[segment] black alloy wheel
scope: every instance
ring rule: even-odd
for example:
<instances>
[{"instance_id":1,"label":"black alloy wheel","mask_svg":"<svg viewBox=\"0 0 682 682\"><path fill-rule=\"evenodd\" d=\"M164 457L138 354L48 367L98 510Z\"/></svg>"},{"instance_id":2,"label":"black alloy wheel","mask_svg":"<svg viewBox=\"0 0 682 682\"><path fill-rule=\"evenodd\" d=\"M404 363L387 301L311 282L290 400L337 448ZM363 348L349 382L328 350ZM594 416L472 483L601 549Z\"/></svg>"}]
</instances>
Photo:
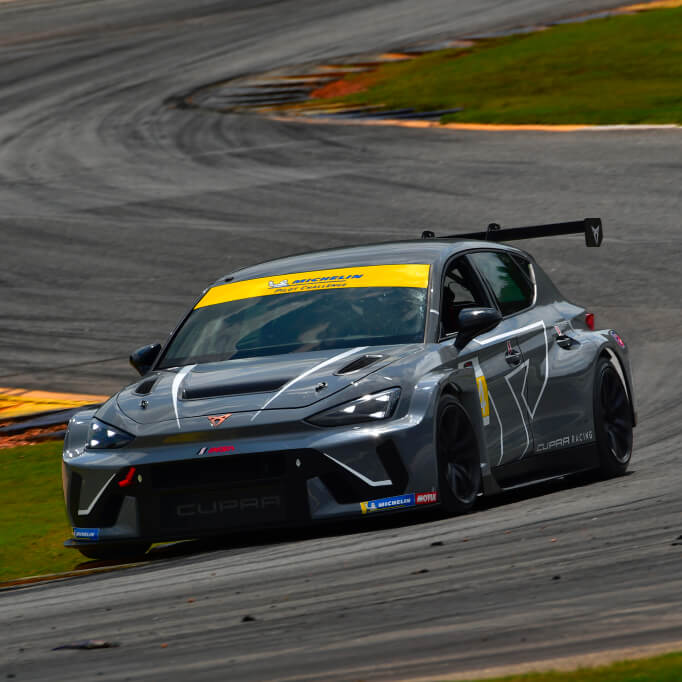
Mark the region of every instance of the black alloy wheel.
<instances>
[{"instance_id":1,"label":"black alloy wheel","mask_svg":"<svg viewBox=\"0 0 682 682\"><path fill-rule=\"evenodd\" d=\"M601 473L607 477L622 475L626 471L632 454L633 436L632 410L627 391L619 374L609 360L602 358L597 365L594 399L595 433L599 456Z\"/></svg>"},{"instance_id":2,"label":"black alloy wheel","mask_svg":"<svg viewBox=\"0 0 682 682\"><path fill-rule=\"evenodd\" d=\"M452 396L446 395L441 397L438 406L436 428L436 442L441 505L451 514L464 514L472 508L481 487L480 458L475 434L467 413L459 402Z\"/></svg>"}]
</instances>

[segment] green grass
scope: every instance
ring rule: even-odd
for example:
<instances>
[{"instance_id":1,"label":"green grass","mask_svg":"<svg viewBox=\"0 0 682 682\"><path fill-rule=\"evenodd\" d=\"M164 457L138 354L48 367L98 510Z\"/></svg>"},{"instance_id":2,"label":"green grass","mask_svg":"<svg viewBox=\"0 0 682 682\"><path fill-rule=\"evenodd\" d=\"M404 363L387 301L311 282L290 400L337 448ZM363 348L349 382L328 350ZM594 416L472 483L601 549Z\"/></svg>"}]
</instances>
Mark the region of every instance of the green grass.
<instances>
[{"instance_id":1,"label":"green grass","mask_svg":"<svg viewBox=\"0 0 682 682\"><path fill-rule=\"evenodd\" d=\"M72 569L84 560L78 552L62 547L63 543L72 533L67 521L61 485L61 442L49 442L39 445L0 449L0 582L26 576L59 572Z\"/></svg>"},{"instance_id":2,"label":"green grass","mask_svg":"<svg viewBox=\"0 0 682 682\"><path fill-rule=\"evenodd\" d=\"M682 653L674 653L651 658L619 662L611 665L601 667L584 669L568 672L557 672L535 673L503 677L486 680L486 682L680 682L682 678Z\"/></svg>"},{"instance_id":3,"label":"green grass","mask_svg":"<svg viewBox=\"0 0 682 682\"><path fill-rule=\"evenodd\" d=\"M470 122L526 124L601 124L682 123L682 8L650 11L555 27L541 32L478 43L472 48L439 51L408 61L382 65L376 72L346 77L349 84L365 79L368 87L365 91L327 100L357 105L380 105L390 109L408 107L423 111L463 107L463 112L443 117L443 122Z\"/></svg>"}]
</instances>

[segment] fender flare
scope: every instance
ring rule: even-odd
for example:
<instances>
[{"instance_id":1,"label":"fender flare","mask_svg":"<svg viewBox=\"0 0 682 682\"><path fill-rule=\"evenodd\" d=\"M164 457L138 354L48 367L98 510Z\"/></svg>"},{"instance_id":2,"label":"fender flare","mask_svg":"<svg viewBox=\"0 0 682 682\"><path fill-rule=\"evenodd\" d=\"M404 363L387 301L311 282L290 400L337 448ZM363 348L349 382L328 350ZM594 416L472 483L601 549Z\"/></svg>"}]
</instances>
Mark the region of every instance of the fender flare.
<instances>
[{"instance_id":1,"label":"fender flare","mask_svg":"<svg viewBox=\"0 0 682 682\"><path fill-rule=\"evenodd\" d=\"M490 495L500 493L501 489L493 477L490 462L487 455L488 451L481 407L481 400L474 367L459 367L454 369L445 368L427 375L432 387L428 412L432 415L435 422L435 414L440 397L445 394L450 394L459 400L466 411L474 429L481 465L481 472L484 494Z\"/></svg>"},{"instance_id":2,"label":"fender flare","mask_svg":"<svg viewBox=\"0 0 682 682\"><path fill-rule=\"evenodd\" d=\"M611 339L608 330L602 333L604 340L600 345L597 351L596 358L604 357L610 362L618 374L625 388L630 405L633 427L637 425L637 416L634 404L631 375L627 359L623 357L624 353Z\"/></svg>"}]
</instances>

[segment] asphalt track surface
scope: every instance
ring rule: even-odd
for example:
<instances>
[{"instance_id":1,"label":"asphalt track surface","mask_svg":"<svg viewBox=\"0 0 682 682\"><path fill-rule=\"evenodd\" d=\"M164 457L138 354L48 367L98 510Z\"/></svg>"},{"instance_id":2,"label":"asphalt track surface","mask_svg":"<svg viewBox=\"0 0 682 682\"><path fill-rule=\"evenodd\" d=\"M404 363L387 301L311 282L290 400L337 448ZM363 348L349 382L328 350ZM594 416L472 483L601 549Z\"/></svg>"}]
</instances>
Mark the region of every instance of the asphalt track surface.
<instances>
[{"instance_id":1,"label":"asphalt track surface","mask_svg":"<svg viewBox=\"0 0 682 682\"><path fill-rule=\"evenodd\" d=\"M576 0L264 1L2 1L0 15L0 384L107 393L133 378L124 360L132 347L162 339L199 291L215 277L255 261L305 250L418 235L425 227L443 233L472 230L494 220L510 226L601 215L607 236L602 249L585 250L577 236L529 245L568 297L591 306L599 324L619 329L631 347L640 421L630 476L606 482L571 481L488 502L465 518L402 517L308 532L248 536L222 547L192 546L183 553L119 572L0 593L0 674L18 679L241 679L399 679L438 676L569 656L578 664L590 653L682 641L681 511L680 298L682 135L679 131L548 133L494 133L314 125L169 109L163 101L203 83L284 64L397 47L419 39L456 36L554 19L614 3ZM88 638L116 639L121 648L96 651L51 651L58 644Z\"/></svg>"}]
</instances>

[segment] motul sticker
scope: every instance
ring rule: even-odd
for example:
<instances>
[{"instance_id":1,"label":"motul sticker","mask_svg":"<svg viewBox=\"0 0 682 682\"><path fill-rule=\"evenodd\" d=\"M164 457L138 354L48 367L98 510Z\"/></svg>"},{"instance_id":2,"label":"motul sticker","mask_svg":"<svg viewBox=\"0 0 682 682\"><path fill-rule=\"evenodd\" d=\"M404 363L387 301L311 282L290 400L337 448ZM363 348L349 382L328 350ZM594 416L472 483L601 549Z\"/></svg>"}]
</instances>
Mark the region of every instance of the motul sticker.
<instances>
[{"instance_id":1,"label":"motul sticker","mask_svg":"<svg viewBox=\"0 0 682 682\"><path fill-rule=\"evenodd\" d=\"M435 492L430 492L420 493L416 494L416 505L429 504L433 504L438 502L438 493L434 491Z\"/></svg>"}]
</instances>

